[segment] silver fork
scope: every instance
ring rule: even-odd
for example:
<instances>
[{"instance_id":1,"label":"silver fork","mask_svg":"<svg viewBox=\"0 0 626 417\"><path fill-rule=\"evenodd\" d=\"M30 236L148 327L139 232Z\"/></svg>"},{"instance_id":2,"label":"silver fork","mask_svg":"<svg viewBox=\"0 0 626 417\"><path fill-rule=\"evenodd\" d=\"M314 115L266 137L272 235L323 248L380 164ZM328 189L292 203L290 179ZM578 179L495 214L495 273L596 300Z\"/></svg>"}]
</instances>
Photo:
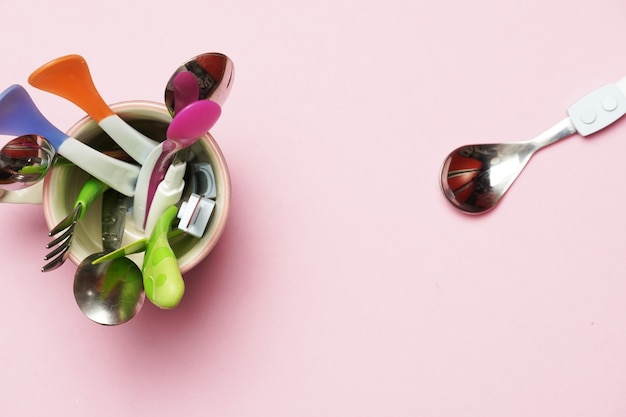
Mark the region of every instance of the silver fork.
<instances>
[{"instance_id":1,"label":"silver fork","mask_svg":"<svg viewBox=\"0 0 626 417\"><path fill-rule=\"evenodd\" d=\"M102 194L109 186L94 177L90 177L83 186L76 200L73 210L53 228L49 231L49 236L57 236L45 246L48 249L55 248L44 257L44 261L51 261L42 267L41 272L48 272L57 269L68 259L76 225L82 218L90 204Z\"/></svg>"}]
</instances>

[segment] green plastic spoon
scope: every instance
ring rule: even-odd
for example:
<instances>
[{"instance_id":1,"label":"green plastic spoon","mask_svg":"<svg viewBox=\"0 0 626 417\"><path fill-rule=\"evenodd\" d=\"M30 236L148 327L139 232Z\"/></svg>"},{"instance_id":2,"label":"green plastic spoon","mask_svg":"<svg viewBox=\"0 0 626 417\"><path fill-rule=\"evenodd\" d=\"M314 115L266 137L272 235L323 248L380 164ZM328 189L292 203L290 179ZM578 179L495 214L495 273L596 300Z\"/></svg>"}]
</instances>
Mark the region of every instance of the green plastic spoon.
<instances>
[{"instance_id":1,"label":"green plastic spoon","mask_svg":"<svg viewBox=\"0 0 626 417\"><path fill-rule=\"evenodd\" d=\"M176 307L181 300L185 290L185 285L179 268L178 261L168 241L168 233L171 229L172 223L177 216L178 210L177 206L169 206L157 221L148 241L142 269L145 294L152 303L161 309L170 309Z\"/></svg>"}]
</instances>

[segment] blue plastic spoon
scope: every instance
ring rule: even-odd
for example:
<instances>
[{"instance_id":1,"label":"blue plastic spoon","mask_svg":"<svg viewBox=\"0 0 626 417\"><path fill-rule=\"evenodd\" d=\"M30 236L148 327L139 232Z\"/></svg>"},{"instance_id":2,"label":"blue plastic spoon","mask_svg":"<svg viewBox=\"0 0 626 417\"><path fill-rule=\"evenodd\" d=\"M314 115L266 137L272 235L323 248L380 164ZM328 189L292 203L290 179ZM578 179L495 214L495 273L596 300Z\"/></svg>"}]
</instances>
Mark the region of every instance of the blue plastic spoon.
<instances>
[{"instance_id":1,"label":"blue plastic spoon","mask_svg":"<svg viewBox=\"0 0 626 417\"><path fill-rule=\"evenodd\" d=\"M110 157L67 135L57 128L43 116L32 100L27 91L21 86L16 84L11 86L0 94L0 134L17 136L32 135L44 136L57 152L88 173L125 195L133 197L135 188L140 169L138 166Z\"/></svg>"}]
</instances>

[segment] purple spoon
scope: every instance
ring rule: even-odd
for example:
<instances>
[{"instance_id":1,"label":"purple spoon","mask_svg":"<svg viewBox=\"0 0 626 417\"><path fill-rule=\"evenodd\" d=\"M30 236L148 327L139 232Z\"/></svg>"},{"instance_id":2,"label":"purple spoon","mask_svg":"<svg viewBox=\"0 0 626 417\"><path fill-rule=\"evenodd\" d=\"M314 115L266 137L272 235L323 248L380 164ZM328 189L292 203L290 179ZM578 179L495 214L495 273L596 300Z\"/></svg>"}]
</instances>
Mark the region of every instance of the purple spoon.
<instances>
[{"instance_id":1,"label":"purple spoon","mask_svg":"<svg viewBox=\"0 0 626 417\"><path fill-rule=\"evenodd\" d=\"M140 170L137 166L110 157L67 135L57 128L43 116L32 100L27 91L21 86L16 84L9 87L0 94L0 134L17 136L36 135L44 137L58 153L88 173L127 196L134 196L135 186Z\"/></svg>"},{"instance_id":2,"label":"purple spoon","mask_svg":"<svg viewBox=\"0 0 626 417\"><path fill-rule=\"evenodd\" d=\"M221 114L221 107L217 103L210 100L193 101L175 114L167 130L167 139L160 144L155 150L160 148L161 150L150 176L147 193L146 207L145 214L149 213L150 206L158 185L164 178L168 168L177 152L191 145L197 141L199 137L206 133L212 128L219 118Z\"/></svg>"}]
</instances>

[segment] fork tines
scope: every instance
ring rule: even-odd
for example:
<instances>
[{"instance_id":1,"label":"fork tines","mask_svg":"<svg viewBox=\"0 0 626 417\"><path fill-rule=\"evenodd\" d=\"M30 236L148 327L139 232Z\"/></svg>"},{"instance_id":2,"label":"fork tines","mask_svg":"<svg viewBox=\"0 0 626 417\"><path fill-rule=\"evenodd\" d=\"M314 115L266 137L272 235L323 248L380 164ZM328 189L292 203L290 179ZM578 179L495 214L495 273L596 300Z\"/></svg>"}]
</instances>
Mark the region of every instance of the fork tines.
<instances>
[{"instance_id":1,"label":"fork tines","mask_svg":"<svg viewBox=\"0 0 626 417\"><path fill-rule=\"evenodd\" d=\"M44 259L46 261L50 260L50 262L43 266L41 270L43 272L48 272L58 268L63 264L69 255L75 227L82 210L82 205L78 204L71 213L49 232L49 236L59 235L46 245L47 249L55 248L45 256Z\"/></svg>"}]
</instances>

